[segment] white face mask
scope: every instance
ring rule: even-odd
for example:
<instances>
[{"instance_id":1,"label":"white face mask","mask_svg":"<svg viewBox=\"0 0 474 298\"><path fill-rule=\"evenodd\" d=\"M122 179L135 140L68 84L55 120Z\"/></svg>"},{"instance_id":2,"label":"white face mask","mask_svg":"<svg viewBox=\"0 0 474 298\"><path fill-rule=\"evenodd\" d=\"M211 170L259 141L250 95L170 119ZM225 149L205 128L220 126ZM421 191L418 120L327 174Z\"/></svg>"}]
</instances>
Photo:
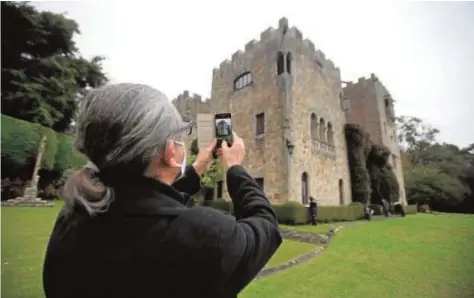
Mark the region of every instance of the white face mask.
<instances>
[{"instance_id":1,"label":"white face mask","mask_svg":"<svg viewBox=\"0 0 474 298\"><path fill-rule=\"evenodd\" d=\"M174 143L183 147L183 160L180 166L180 174L177 178L177 179L181 178L184 174L187 163L187 159L186 152L185 144L181 142L177 141L174 141Z\"/></svg>"}]
</instances>

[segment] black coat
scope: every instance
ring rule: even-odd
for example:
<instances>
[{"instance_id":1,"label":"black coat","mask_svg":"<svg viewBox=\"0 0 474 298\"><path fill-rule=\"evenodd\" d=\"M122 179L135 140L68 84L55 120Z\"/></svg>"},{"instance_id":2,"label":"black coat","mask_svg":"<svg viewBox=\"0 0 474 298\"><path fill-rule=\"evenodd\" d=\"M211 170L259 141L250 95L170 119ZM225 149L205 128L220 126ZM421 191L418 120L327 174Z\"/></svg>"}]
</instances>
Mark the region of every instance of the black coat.
<instances>
[{"instance_id":1,"label":"black coat","mask_svg":"<svg viewBox=\"0 0 474 298\"><path fill-rule=\"evenodd\" d=\"M309 205L309 208L311 216L313 216L313 217L317 215L317 205L316 201L311 201Z\"/></svg>"},{"instance_id":2,"label":"black coat","mask_svg":"<svg viewBox=\"0 0 474 298\"><path fill-rule=\"evenodd\" d=\"M172 187L148 178L141 178L124 185L114 187L116 199L107 212L91 218L79 204L70 212L62 210L57 220L47 248L43 272L44 290L48 298L87 297L115 298L122 297L235 297L257 275L277 249L282 241L274 211L258 185L241 166L233 166L227 172L228 191L233 201L236 218L217 210L206 207L186 207L181 191L191 194L199 190L200 180L193 167L188 166L185 177L177 181Z\"/></svg>"}]
</instances>

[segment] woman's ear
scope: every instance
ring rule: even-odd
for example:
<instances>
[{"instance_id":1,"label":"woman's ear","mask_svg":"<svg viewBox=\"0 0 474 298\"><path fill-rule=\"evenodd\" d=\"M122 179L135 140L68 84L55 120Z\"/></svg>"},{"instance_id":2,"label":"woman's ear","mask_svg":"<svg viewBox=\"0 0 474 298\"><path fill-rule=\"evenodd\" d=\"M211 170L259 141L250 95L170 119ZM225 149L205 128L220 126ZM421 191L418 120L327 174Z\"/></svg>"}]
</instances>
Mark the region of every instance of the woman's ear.
<instances>
[{"instance_id":1,"label":"woman's ear","mask_svg":"<svg viewBox=\"0 0 474 298\"><path fill-rule=\"evenodd\" d=\"M166 145L165 149L163 153L163 159L167 166L168 165L170 167L178 167L181 165L180 164L176 162L175 156L176 150L176 145L172 142L168 141Z\"/></svg>"}]
</instances>

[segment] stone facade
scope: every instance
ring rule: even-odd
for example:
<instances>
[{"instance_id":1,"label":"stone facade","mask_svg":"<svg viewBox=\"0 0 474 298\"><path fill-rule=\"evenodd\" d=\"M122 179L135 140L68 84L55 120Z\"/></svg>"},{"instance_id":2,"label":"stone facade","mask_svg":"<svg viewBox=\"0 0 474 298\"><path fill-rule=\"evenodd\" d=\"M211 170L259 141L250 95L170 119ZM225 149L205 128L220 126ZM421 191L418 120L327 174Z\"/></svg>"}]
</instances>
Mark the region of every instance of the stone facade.
<instances>
[{"instance_id":1,"label":"stone facade","mask_svg":"<svg viewBox=\"0 0 474 298\"><path fill-rule=\"evenodd\" d=\"M346 99L346 114L347 122L361 125L370 136L370 140L374 143L386 147L392 152L389 161L393 168L400 185L400 201L406 205L406 199L404 189L404 181L400 149L397 139L394 106L394 102L388 90L373 73L369 78L359 78L356 83L348 82L343 89L343 93Z\"/></svg>"},{"instance_id":2,"label":"stone facade","mask_svg":"<svg viewBox=\"0 0 474 298\"><path fill-rule=\"evenodd\" d=\"M187 92L179 96L173 102L183 116L204 112L221 113L228 112L232 114L233 130L246 141L247 154L244 166L257 181L262 184L267 195L275 203L283 203L287 201L295 201L306 204L310 196L315 197L320 205L334 205L349 204L352 200L344 128L346 121L344 111L343 92L339 68L320 51L294 27L289 28L287 19L281 18L277 29L269 28L260 34L260 41L252 40L246 44L244 50L235 52L230 59L223 62L213 72L211 99L206 101L191 98ZM228 198L225 186L223 197Z\"/></svg>"}]
</instances>

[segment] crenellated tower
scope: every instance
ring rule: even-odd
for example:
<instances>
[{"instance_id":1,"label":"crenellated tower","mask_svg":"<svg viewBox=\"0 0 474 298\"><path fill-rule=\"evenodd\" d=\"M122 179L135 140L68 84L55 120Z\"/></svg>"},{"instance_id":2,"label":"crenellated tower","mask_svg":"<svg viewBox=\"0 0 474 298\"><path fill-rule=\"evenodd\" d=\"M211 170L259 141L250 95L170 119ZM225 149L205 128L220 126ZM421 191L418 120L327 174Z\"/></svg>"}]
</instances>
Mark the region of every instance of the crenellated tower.
<instances>
[{"instance_id":1,"label":"crenellated tower","mask_svg":"<svg viewBox=\"0 0 474 298\"><path fill-rule=\"evenodd\" d=\"M369 78L360 77L357 82L347 82L344 88L344 96L347 98L346 111L347 122L362 125L370 137L371 141L378 145L385 146L392 152L389 161L393 168L400 186L400 201L406 205L406 196L405 192L403 172L400 155L400 149L397 137L395 118L394 101L388 90L375 74L371 74Z\"/></svg>"},{"instance_id":2,"label":"crenellated tower","mask_svg":"<svg viewBox=\"0 0 474 298\"><path fill-rule=\"evenodd\" d=\"M282 18L277 29L269 28L260 34L260 41L253 40L246 44L244 50L235 52L230 59L222 62L218 68L213 70L212 90L210 104L214 112L232 112L234 130L246 140L247 152L246 167L251 175L263 186L266 193L276 202L290 200L307 203L309 196L315 196L322 205L348 204L351 200L347 159L347 153L343 130L345 122L343 107L340 71L309 39L304 39L302 33L295 27L289 27L287 18Z\"/></svg>"}]
</instances>

